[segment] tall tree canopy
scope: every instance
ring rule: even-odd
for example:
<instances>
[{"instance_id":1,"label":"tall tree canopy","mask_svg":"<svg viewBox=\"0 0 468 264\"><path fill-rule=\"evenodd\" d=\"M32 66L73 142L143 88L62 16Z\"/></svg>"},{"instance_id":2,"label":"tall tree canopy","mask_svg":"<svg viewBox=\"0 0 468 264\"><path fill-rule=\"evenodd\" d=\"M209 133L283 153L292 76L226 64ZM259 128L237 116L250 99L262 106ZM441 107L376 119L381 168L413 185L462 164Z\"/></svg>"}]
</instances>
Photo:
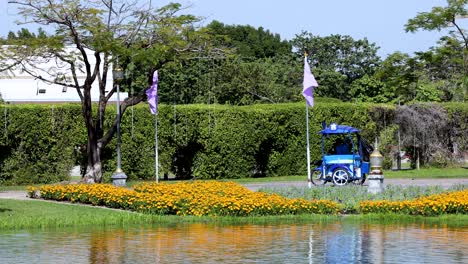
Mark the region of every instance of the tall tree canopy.
<instances>
[{"instance_id":1,"label":"tall tree canopy","mask_svg":"<svg viewBox=\"0 0 468 264\"><path fill-rule=\"evenodd\" d=\"M214 20L203 29L210 34L213 45L229 47L230 51L229 56L209 56L205 53L201 52L190 58L184 58L175 63L168 64L161 71L161 84L160 95L161 102L173 104L208 103L217 103L239 105L258 103L275 103L295 100L296 94L300 96L300 91L294 87L299 88L301 80L301 64L293 60L291 45L286 41L282 41L280 35L271 33L267 30L246 25L227 25Z\"/></svg>"},{"instance_id":2,"label":"tall tree canopy","mask_svg":"<svg viewBox=\"0 0 468 264\"><path fill-rule=\"evenodd\" d=\"M468 36L466 30L462 28L459 22L460 19L468 18L468 8L467 10L468 0L447 0L447 6L443 7L437 6L432 8L431 12L421 12L417 14L417 16L409 20L405 26L405 30L408 32L414 32L420 29L432 31L433 30L437 30L439 31L446 28L451 28L450 34L457 34L462 40L465 49L468 49Z\"/></svg>"},{"instance_id":3,"label":"tall tree canopy","mask_svg":"<svg viewBox=\"0 0 468 264\"><path fill-rule=\"evenodd\" d=\"M369 43L368 39L354 40L351 36L333 35L324 37L316 36L308 32L303 32L296 36L291 42L296 51L297 56L302 57L305 49L310 51L311 65L315 68L314 72L319 82L321 88L316 90L318 95L338 98L344 100L350 100L350 95L346 86L350 84L354 81L366 75L372 75L380 64L380 59L377 55L378 47L373 43Z\"/></svg>"},{"instance_id":4,"label":"tall tree canopy","mask_svg":"<svg viewBox=\"0 0 468 264\"><path fill-rule=\"evenodd\" d=\"M281 55L289 55L291 52L291 46L289 42L285 40L281 40L280 34L274 34L262 27L255 29L254 27L247 25L226 25L218 21L212 21L207 27L214 35L218 36L217 40L220 44L234 48L237 54L244 58L269 58Z\"/></svg>"},{"instance_id":5,"label":"tall tree canopy","mask_svg":"<svg viewBox=\"0 0 468 264\"><path fill-rule=\"evenodd\" d=\"M441 40L444 41L444 47L450 47L451 51L446 49L438 54L441 55L448 51L447 58L451 60L451 66L453 66L453 51L457 51L459 58L463 58L460 63L463 69L459 76L451 76L459 81L452 90L463 93L461 96L456 94L451 98L465 100L468 95L468 33L466 29L462 27L461 19L468 19L468 0L447 0L447 6L443 7L437 6L432 8L431 12L422 12L417 14L417 16L409 20L405 26L405 30L408 32L415 32L418 30L426 30L430 31L435 30L449 29L449 37L445 37ZM434 58L429 63L441 63L440 55L439 58ZM449 67L448 72L453 73L453 67ZM442 59L446 59L444 55Z\"/></svg>"},{"instance_id":6,"label":"tall tree canopy","mask_svg":"<svg viewBox=\"0 0 468 264\"><path fill-rule=\"evenodd\" d=\"M382 62L380 67L377 70L374 75L376 79L384 83L385 86L381 94L385 98L384 102L404 103L410 101L414 98L415 87L418 79L415 70L414 63L414 59L409 56L407 53L396 52L391 54Z\"/></svg>"},{"instance_id":7,"label":"tall tree canopy","mask_svg":"<svg viewBox=\"0 0 468 264\"><path fill-rule=\"evenodd\" d=\"M110 129L104 131L104 113L109 99L115 92L115 86L109 91L105 91L107 76L111 74L112 66L119 64L126 72L136 70L144 74L145 78L125 78L123 86L134 87L136 92L120 104L122 115L128 107L138 103L145 99L144 92L149 85L153 71L160 68L167 63L201 50L205 52L223 52L220 50L210 49L207 41L208 35L202 30L197 29L198 18L191 15L180 15L181 5L172 3L162 7L151 6L151 2L117 0L9 0L9 4L14 4L25 19L22 23L31 23L46 26L56 31L53 36L38 38L32 40L25 38L10 39L8 48L2 49L2 70L14 66L45 82L76 89L82 103L82 116L87 129L87 145L88 167L83 180L87 182L100 182L102 178L101 153L116 132L116 126L119 120L115 119ZM61 70L46 75L40 72L45 70L34 66L45 61L56 61ZM91 89L98 89L100 96L96 108L91 102ZM86 75L82 80L77 75Z\"/></svg>"}]
</instances>

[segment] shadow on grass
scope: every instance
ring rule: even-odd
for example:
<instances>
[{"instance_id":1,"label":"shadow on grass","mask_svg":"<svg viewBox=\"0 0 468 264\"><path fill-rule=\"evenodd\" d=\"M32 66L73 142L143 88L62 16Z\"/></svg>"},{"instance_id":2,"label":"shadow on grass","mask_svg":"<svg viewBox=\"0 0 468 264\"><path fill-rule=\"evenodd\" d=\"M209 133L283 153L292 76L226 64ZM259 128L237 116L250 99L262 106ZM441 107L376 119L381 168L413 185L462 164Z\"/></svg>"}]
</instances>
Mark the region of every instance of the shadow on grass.
<instances>
[{"instance_id":1,"label":"shadow on grass","mask_svg":"<svg viewBox=\"0 0 468 264\"><path fill-rule=\"evenodd\" d=\"M11 211L13 210L6 208L0 208L0 213Z\"/></svg>"}]
</instances>

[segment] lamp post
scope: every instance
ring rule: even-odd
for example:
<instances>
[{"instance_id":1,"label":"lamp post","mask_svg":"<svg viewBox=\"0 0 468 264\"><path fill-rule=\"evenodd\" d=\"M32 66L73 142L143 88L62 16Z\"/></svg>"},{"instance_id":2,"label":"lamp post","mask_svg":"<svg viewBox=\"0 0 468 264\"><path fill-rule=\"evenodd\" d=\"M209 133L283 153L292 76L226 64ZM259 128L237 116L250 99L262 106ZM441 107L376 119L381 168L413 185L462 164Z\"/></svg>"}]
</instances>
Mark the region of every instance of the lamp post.
<instances>
[{"instance_id":1,"label":"lamp post","mask_svg":"<svg viewBox=\"0 0 468 264\"><path fill-rule=\"evenodd\" d=\"M111 177L112 181L115 186L126 186L126 182L127 178L126 174L122 171L121 166L121 151L120 147L121 143L120 130L120 122L121 118L120 107L120 83L123 79L124 75L123 69L118 66L113 70L113 79L116 86L116 93L117 99L116 103L117 113L117 124L116 128L117 138L117 168Z\"/></svg>"}]
</instances>

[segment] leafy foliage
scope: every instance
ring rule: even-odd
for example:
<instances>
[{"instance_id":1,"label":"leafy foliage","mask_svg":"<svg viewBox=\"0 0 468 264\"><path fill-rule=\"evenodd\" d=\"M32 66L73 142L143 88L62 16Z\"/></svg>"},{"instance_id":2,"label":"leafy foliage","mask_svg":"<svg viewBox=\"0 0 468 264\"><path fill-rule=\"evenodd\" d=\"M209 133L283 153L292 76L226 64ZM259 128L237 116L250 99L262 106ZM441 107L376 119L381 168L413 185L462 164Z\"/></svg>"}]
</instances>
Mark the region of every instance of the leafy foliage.
<instances>
[{"instance_id":1,"label":"leafy foliage","mask_svg":"<svg viewBox=\"0 0 468 264\"><path fill-rule=\"evenodd\" d=\"M303 110L293 105L278 105L261 107L231 108L218 105L249 105L263 103L281 103L304 101L300 94L302 75L302 51L308 49L312 59L313 71L320 85L315 91L315 96L342 101L408 104L395 112L408 140L406 147L430 163L446 164L446 154L466 150L466 106L444 106L449 112L436 119L454 130L434 131L436 138L446 137L435 150L431 147L421 150L419 145L408 142L427 142L426 133L417 134L412 122L429 120L444 111L437 108L433 117L411 103L422 102L466 101L468 94L468 43L464 29L459 26L458 19L467 16L467 0L447 0L448 7L434 7L431 12L420 13L406 24L406 31L439 30L453 26L454 31L440 40L437 46L413 56L399 52L390 55L382 62L376 54L379 47L365 39L355 40L349 36L333 35L323 38L304 31L289 42L265 29L239 25L228 25L215 21L203 28L197 27L198 17L178 13L183 7L175 2L160 8L132 5L120 0L104 2L86 0L66 1L15 0L27 22L53 26L56 34L48 35L41 29L36 33L23 29L0 41L15 48L0 51L0 72L19 67L39 79L76 89L82 100L82 112L71 111L75 116L82 115L87 131L88 143L83 142L81 133L74 145L87 152L78 155L96 181L100 180L101 158L106 171L113 170L113 137L118 121L115 116L106 112L108 100L116 90L106 91L105 86L113 63L124 67L125 77L120 85L131 94L121 105L122 114L145 99L144 90L148 87L153 70L160 69L159 101L168 105L161 107L161 134L164 150L161 156L164 172L174 174L180 178L198 177L209 178L296 174L303 171ZM389 144L393 141L395 109L367 105L351 106L332 102L327 106L320 105L313 109L312 122L319 124L324 120L348 123L370 131L371 138L385 135ZM40 159L56 161L57 150L49 146L41 147L49 153L41 156L30 140L38 137L15 132L19 138L11 139L12 134L5 133L0 159L3 163L2 176L9 181L14 178L13 171L64 171L70 164L38 166ZM129 155L124 163L125 169L136 177L144 178L153 173L146 164L151 162L150 155L140 155L140 151L151 153L152 146L148 142L153 124L148 114L136 107L130 116L124 115L121 126L127 130L131 122L131 135L124 133L124 142L133 142L121 147ZM66 65L68 73L59 73L48 81L40 74L29 70L36 66L39 60L57 60ZM98 105L91 104L90 91L94 82L101 95ZM49 139L50 146L62 144L62 139ZM203 103L209 106L178 106L179 104ZM68 45L76 47L72 54L65 52ZM77 72L84 72L87 78L77 79ZM42 181L42 175L34 181Z\"/></svg>"},{"instance_id":2,"label":"leafy foliage","mask_svg":"<svg viewBox=\"0 0 468 264\"><path fill-rule=\"evenodd\" d=\"M305 106L301 104L258 105L237 107L217 105L160 105L158 119L159 159L161 176L165 174L181 179L195 178L210 179L296 175L304 174L306 170L305 139ZM59 105L6 105L6 117L0 119L0 127L4 127L0 143L0 177L4 183L41 183L65 180L73 164L86 166L86 151L81 151L86 144L86 132L75 117L81 109L77 104ZM387 144L394 144L391 138L395 130L395 114L401 127L404 147L414 146L429 155L424 161L442 165L439 153L451 158L452 153L461 153L467 149L467 126L468 110L464 104L433 106L414 106L409 114L422 112L411 120L399 114L403 107L396 112L394 107L385 105L338 103L329 100L324 102L318 101L310 113L310 137L312 161L321 159L319 130L323 121L344 124L360 128L364 137L370 140L382 136L383 131L389 131L385 136ZM122 120L122 168L131 179L155 179L155 135L154 126L155 118L144 104L133 108ZM115 141L111 141L102 154L104 171L111 174L116 168ZM443 114L435 124L429 118L435 110ZM106 114L110 116L115 115L115 106L110 106ZM110 127L112 122L106 122L103 127ZM412 127L422 123L422 127Z\"/></svg>"},{"instance_id":3,"label":"leafy foliage","mask_svg":"<svg viewBox=\"0 0 468 264\"><path fill-rule=\"evenodd\" d=\"M385 83L381 82L381 81L376 79L376 78L366 75L361 78L357 80L352 83L350 93L353 101L362 102L366 102L383 103L389 101L385 94Z\"/></svg>"},{"instance_id":4,"label":"leafy foliage","mask_svg":"<svg viewBox=\"0 0 468 264\"><path fill-rule=\"evenodd\" d=\"M431 31L450 28L449 37L443 37L441 41L444 42L441 49L436 52L443 56L438 56L431 62L441 63L441 57L445 65L449 64L463 70L461 74L456 78L461 81L461 88L457 89L457 92L461 92L462 96L462 100L466 100L468 85L468 37L466 29L463 28L459 20L468 17L468 0L447 0L447 6L445 7L437 6L432 8L431 12L422 12L417 14L417 16L409 20L405 27L407 32L414 32L420 29ZM445 68L448 74L453 74L454 67Z\"/></svg>"},{"instance_id":5,"label":"leafy foliage","mask_svg":"<svg viewBox=\"0 0 468 264\"><path fill-rule=\"evenodd\" d=\"M199 59L181 60L176 63L167 64L160 72L160 79L159 93L161 102L173 104L183 104L202 103L211 104L215 103L237 105L247 105L259 103L275 103L300 101L304 98L300 94L300 85L302 78L301 70L302 65L288 58L271 58L252 60L244 60L239 57L220 59Z\"/></svg>"},{"instance_id":6,"label":"leafy foliage","mask_svg":"<svg viewBox=\"0 0 468 264\"><path fill-rule=\"evenodd\" d=\"M127 108L144 100L146 88L151 81L153 71L160 68L165 64L192 53L193 50L200 50L208 53L212 52L208 34L195 26L200 19L192 15L178 14L182 7L179 3L170 3L165 6L156 8L150 4L139 5L137 1L132 2L123 0L99 1L88 0L66 1L15 0L9 2L15 4L27 23L46 25L56 31L51 37L41 34L37 37L26 30L20 31L17 38L13 33L7 41L9 45L0 49L0 71L14 69L23 71L35 78L47 83L75 89L81 101L83 122L87 130L88 139L86 151L88 159L87 172L83 179L87 182L100 182L102 178L101 154L114 135L121 115L112 118L115 122L104 130L106 107L111 97L116 91L117 85L107 91L106 87L113 68L123 67L124 72L132 72L134 78L125 78L120 84L122 88L132 90L131 96L123 101L119 112L124 113ZM45 62L55 62L54 68L60 69L56 73L40 74L52 71L38 66ZM91 101L91 89L98 90L99 100L95 112ZM218 53L223 54L223 49L215 49Z\"/></svg>"},{"instance_id":7,"label":"leafy foliage","mask_svg":"<svg viewBox=\"0 0 468 264\"><path fill-rule=\"evenodd\" d=\"M23 184L56 182L68 179L70 170L78 157L75 149L84 135L83 129L73 116L80 112L80 107L63 107L51 105L35 105L17 106L3 105L5 114L0 123L4 128L0 143L1 154L0 159L0 184Z\"/></svg>"},{"instance_id":8,"label":"leafy foliage","mask_svg":"<svg viewBox=\"0 0 468 264\"><path fill-rule=\"evenodd\" d=\"M304 50L308 50L311 57L311 65L314 66L317 79L321 87L328 87L323 90L318 89L319 95L338 98L342 100L349 100L350 96L347 91L346 86L366 75L372 75L380 63L380 59L377 55L378 49L374 43L369 43L368 39L355 40L349 36L334 35L323 37L316 36L307 32L303 32L296 36L291 42L296 50L296 56L301 57Z\"/></svg>"},{"instance_id":9,"label":"leafy foliage","mask_svg":"<svg viewBox=\"0 0 468 264\"><path fill-rule=\"evenodd\" d=\"M255 29L254 27L246 25L226 25L218 21L213 21L207 25L207 30L216 36L217 36L215 41L224 46L231 47L235 49L236 54L243 58L253 58L257 59L266 58L270 58L290 54L292 48L288 41L282 41L279 34L274 34L262 27Z\"/></svg>"}]
</instances>

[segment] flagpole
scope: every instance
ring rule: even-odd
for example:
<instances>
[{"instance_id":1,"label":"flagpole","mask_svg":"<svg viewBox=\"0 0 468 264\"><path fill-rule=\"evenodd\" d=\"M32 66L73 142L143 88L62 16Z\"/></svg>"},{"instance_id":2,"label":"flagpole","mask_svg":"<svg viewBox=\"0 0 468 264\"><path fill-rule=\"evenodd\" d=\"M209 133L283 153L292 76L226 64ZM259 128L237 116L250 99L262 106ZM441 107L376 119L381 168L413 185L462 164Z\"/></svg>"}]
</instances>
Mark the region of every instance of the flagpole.
<instances>
[{"instance_id":1,"label":"flagpole","mask_svg":"<svg viewBox=\"0 0 468 264\"><path fill-rule=\"evenodd\" d=\"M146 90L146 95L147 95L151 113L155 115L155 119L154 123L155 129L155 180L157 184L159 181L159 169L158 148L158 113L157 109L158 101L157 89L158 83L158 72L156 69L153 74L152 83L149 89Z\"/></svg>"},{"instance_id":2,"label":"flagpole","mask_svg":"<svg viewBox=\"0 0 468 264\"><path fill-rule=\"evenodd\" d=\"M310 157L310 153L309 130L309 106L313 107L314 103L313 92L313 88L319 86L310 70L310 67L307 60L308 53L306 50L304 53L304 71L303 90L302 94L303 94L306 100L306 130L307 152L307 169L308 187L312 189L312 184L313 184L311 176Z\"/></svg>"},{"instance_id":3,"label":"flagpole","mask_svg":"<svg viewBox=\"0 0 468 264\"><path fill-rule=\"evenodd\" d=\"M308 104L306 101L306 132L307 150L307 171L308 183L308 187L311 188L312 186L311 176L310 159L310 152L309 133L309 115Z\"/></svg>"},{"instance_id":4,"label":"flagpole","mask_svg":"<svg viewBox=\"0 0 468 264\"><path fill-rule=\"evenodd\" d=\"M157 184L159 181L159 176L158 178L159 172L159 168L158 151L158 115L156 112L155 121L155 179Z\"/></svg>"}]
</instances>

